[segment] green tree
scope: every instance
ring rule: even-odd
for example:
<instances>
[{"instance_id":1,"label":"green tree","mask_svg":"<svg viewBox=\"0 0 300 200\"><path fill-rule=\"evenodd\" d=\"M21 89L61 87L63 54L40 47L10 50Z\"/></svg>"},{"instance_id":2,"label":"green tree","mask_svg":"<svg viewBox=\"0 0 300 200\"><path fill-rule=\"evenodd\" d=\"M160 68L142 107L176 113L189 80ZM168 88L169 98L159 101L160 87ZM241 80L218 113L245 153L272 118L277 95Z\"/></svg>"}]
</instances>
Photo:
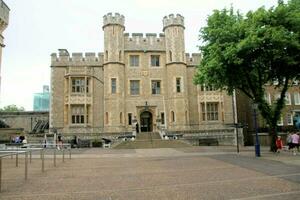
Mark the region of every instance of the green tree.
<instances>
[{"instance_id":1,"label":"green tree","mask_svg":"<svg viewBox=\"0 0 300 200\"><path fill-rule=\"evenodd\" d=\"M17 107L16 105L12 104L13 105L9 105L2 107L4 108L0 108L0 111L10 112L25 111L24 107L20 106L22 107Z\"/></svg>"},{"instance_id":2,"label":"green tree","mask_svg":"<svg viewBox=\"0 0 300 200\"><path fill-rule=\"evenodd\" d=\"M208 84L218 89L225 90L230 94L236 89L241 91L257 104L261 115L268 125L272 136L272 141L271 150L275 150L275 140L277 135L276 128L282 110L284 106L285 95L289 87L294 79L299 79L300 69L300 0L291 0L285 3L281 0L278 5L267 10L263 6L255 11L249 11L245 17L232 9L215 10L212 15L208 17L207 26L201 29L200 34L200 38L204 44L200 48L203 57L193 81L197 84ZM274 81L278 81L278 85L273 85L280 93L280 98L273 104L269 106L264 97L266 84L273 84Z\"/></svg>"}]
</instances>

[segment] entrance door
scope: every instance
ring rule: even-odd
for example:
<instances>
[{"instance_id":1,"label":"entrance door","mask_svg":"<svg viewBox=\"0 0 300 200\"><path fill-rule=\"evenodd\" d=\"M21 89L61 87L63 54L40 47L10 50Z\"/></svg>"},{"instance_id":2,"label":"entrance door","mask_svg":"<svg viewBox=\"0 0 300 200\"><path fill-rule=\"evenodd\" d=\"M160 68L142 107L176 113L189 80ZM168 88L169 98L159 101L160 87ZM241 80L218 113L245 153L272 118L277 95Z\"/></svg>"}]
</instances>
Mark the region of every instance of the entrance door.
<instances>
[{"instance_id":1,"label":"entrance door","mask_svg":"<svg viewBox=\"0 0 300 200\"><path fill-rule=\"evenodd\" d=\"M152 130L152 116L151 112L145 111L141 113L140 118L141 122L140 124L141 128L141 132L151 132Z\"/></svg>"}]
</instances>

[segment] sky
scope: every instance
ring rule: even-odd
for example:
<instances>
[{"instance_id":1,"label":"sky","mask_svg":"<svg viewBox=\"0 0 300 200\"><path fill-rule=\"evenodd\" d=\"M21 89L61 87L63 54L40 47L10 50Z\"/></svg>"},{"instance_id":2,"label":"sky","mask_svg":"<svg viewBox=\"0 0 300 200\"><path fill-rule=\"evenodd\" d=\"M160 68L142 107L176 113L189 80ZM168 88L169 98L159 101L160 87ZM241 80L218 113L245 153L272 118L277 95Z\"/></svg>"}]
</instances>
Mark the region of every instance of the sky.
<instances>
[{"instance_id":1,"label":"sky","mask_svg":"<svg viewBox=\"0 0 300 200\"><path fill-rule=\"evenodd\" d=\"M249 10L254 10L262 6L268 8L277 4L277 0L160 0L108 0L104 1L100 0L4 0L10 9L9 25L3 34L6 47L3 49L1 73L2 80L1 85L0 107L13 104L24 107L27 112L33 110L33 93L42 92L43 85L50 85L50 53L57 53L58 49L68 49L69 53L76 52L103 52L103 33L102 29L103 15L117 12L125 16L125 32L134 33L162 33L162 18L167 15L179 13L185 17L185 44L187 53L195 53L199 52L197 45L200 45L199 36L199 30L206 25L207 17L216 9L228 8L232 5L234 9L239 10L245 15Z\"/></svg>"}]
</instances>

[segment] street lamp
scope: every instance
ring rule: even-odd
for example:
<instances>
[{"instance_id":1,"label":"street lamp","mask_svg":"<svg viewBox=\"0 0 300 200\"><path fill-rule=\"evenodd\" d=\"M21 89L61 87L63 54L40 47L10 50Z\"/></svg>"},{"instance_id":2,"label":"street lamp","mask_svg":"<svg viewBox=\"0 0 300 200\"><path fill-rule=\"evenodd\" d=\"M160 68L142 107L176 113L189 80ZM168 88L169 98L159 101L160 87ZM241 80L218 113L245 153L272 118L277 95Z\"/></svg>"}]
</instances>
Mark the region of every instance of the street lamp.
<instances>
[{"instance_id":1,"label":"street lamp","mask_svg":"<svg viewBox=\"0 0 300 200\"><path fill-rule=\"evenodd\" d=\"M256 137L255 144L255 153L256 157L260 157L261 156L260 153L260 147L258 134L257 119L257 115L256 111L258 107L258 104L254 103L252 106L254 113L253 112L254 118L255 134L255 139Z\"/></svg>"}]
</instances>

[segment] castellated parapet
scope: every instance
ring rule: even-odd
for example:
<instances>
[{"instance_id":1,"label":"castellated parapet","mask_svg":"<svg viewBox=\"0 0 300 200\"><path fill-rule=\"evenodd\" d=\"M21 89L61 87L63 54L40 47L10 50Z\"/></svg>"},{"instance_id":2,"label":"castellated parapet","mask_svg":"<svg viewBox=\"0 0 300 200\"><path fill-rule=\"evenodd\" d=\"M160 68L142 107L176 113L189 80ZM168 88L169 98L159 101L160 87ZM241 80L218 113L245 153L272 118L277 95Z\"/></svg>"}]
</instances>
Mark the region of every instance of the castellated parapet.
<instances>
[{"instance_id":1,"label":"castellated parapet","mask_svg":"<svg viewBox=\"0 0 300 200\"><path fill-rule=\"evenodd\" d=\"M119 25L123 27L124 27L125 19L125 17L124 16L119 14L120 13L115 13L115 15L112 15L112 13L108 13L108 14L103 16L103 28L108 25L113 25L111 24Z\"/></svg>"},{"instance_id":2,"label":"castellated parapet","mask_svg":"<svg viewBox=\"0 0 300 200\"><path fill-rule=\"evenodd\" d=\"M176 14L176 18L174 14L170 14L169 16L165 16L163 19L163 32L167 27L172 26L180 26L184 28L185 28L184 25L184 17L179 14Z\"/></svg>"},{"instance_id":3,"label":"castellated parapet","mask_svg":"<svg viewBox=\"0 0 300 200\"><path fill-rule=\"evenodd\" d=\"M97 57L96 54L96 53L89 52L85 53L85 56L83 56L83 53L72 53L72 56L70 56L68 52L65 50L66 51L62 51L60 50L58 56L56 53L52 53L51 56L51 66L103 66L103 53L98 53Z\"/></svg>"},{"instance_id":4,"label":"castellated parapet","mask_svg":"<svg viewBox=\"0 0 300 200\"><path fill-rule=\"evenodd\" d=\"M155 33L146 33L144 37L143 33L132 33L130 38L130 36L129 33L124 33L124 50L127 51L165 51L165 35L162 33L159 34L159 35Z\"/></svg>"},{"instance_id":5,"label":"castellated parapet","mask_svg":"<svg viewBox=\"0 0 300 200\"><path fill-rule=\"evenodd\" d=\"M186 56L186 60L187 66L189 66L194 67L199 65L201 61L201 54L199 53L193 53L191 54L187 53L185 54Z\"/></svg>"}]
</instances>

